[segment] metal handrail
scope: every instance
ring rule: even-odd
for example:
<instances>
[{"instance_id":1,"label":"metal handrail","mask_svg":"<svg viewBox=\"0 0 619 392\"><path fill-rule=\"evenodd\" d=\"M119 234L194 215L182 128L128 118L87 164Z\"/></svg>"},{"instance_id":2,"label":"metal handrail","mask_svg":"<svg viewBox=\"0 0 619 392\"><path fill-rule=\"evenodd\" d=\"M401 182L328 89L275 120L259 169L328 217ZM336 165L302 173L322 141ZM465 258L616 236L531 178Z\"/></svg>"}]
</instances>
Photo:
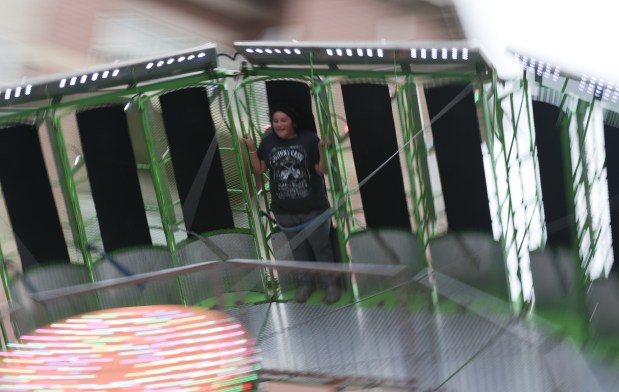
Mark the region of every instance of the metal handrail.
<instances>
[{"instance_id":1,"label":"metal handrail","mask_svg":"<svg viewBox=\"0 0 619 392\"><path fill-rule=\"evenodd\" d=\"M207 261L184 266L168 268L166 269L96 282L43 291L29 294L32 300L41 302L70 297L77 295L95 292L100 290L113 288L158 280L193 272L206 270L226 264L239 268L274 268L329 273L341 275L354 274L396 278L407 270L407 266L395 265L385 265L363 264L344 265L340 263L280 260L267 263L261 260L247 259L229 259L225 261Z\"/></svg>"}]
</instances>

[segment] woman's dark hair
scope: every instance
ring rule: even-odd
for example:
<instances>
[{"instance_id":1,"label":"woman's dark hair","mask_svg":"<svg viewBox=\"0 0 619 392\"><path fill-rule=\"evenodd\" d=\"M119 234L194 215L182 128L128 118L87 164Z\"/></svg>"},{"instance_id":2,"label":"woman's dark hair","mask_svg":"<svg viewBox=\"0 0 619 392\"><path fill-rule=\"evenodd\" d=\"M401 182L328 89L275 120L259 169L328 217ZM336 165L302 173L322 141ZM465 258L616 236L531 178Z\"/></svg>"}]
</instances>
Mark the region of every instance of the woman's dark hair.
<instances>
[{"instance_id":1,"label":"woman's dark hair","mask_svg":"<svg viewBox=\"0 0 619 392\"><path fill-rule=\"evenodd\" d=\"M289 106L282 104L271 105L273 106L270 109L269 116L269 120L272 124L273 117L276 111L277 112L282 112L289 116L295 126L298 122L299 117L295 109Z\"/></svg>"}]
</instances>

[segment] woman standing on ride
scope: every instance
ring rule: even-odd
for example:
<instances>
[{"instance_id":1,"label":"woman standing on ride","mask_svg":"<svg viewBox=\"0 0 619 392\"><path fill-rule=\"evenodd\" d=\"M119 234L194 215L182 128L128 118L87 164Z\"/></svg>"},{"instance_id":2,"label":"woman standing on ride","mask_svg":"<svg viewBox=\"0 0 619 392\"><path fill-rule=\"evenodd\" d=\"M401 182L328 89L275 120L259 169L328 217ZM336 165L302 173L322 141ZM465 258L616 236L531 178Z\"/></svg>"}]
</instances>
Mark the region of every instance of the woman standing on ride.
<instances>
[{"instance_id":1,"label":"woman standing on ride","mask_svg":"<svg viewBox=\"0 0 619 392\"><path fill-rule=\"evenodd\" d=\"M268 168L270 181L271 209L277 222L284 232L289 241L299 242L298 246L291 246L294 258L298 261L335 261L334 253L330 238L331 219L325 219L307 232L286 230L286 228L304 226L317 218L330 207L325 188L324 176L326 169L323 148L329 141L321 141L314 131L296 129L297 116L293 109L282 105L273 106L270 113L271 131L265 134L258 149L250 136L242 139L248 150L253 171L257 174L263 174ZM305 302L316 288L316 275L309 273L299 273L300 284L294 299L298 302ZM341 292L335 276L323 275L323 281L326 286L325 303L334 303L340 298ZM302 237L302 241L296 238L297 234Z\"/></svg>"}]
</instances>

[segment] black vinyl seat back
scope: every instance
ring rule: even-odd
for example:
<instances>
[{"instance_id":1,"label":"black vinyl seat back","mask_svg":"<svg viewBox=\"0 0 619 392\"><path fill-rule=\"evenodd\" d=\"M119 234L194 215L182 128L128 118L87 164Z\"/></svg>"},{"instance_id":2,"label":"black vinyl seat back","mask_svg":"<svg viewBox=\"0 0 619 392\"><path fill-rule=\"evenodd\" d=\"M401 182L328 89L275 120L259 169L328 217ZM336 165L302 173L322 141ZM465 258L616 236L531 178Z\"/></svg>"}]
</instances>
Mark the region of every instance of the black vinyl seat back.
<instances>
[{"instance_id":1,"label":"black vinyl seat back","mask_svg":"<svg viewBox=\"0 0 619 392\"><path fill-rule=\"evenodd\" d=\"M158 247L137 247L135 248L125 249L105 255L103 259L96 262L93 267L93 274L96 281L102 281L121 278L133 275L157 271L167 269L173 266L171 253L166 249ZM182 302L178 286L174 277L155 280L101 290L97 293L102 306L106 308L130 306L162 304L177 304Z\"/></svg>"},{"instance_id":2,"label":"black vinyl seat back","mask_svg":"<svg viewBox=\"0 0 619 392\"><path fill-rule=\"evenodd\" d=\"M418 241L414 234L409 231L400 229L368 229L352 233L348 243L351 255L351 263L356 264L360 263L390 265L403 265L408 267L407 276L411 277L423 268ZM371 276L365 276L357 275L355 279L357 283L358 291L360 296L368 295L381 290L387 290L398 282L388 281Z\"/></svg>"},{"instance_id":3,"label":"black vinyl seat back","mask_svg":"<svg viewBox=\"0 0 619 392\"><path fill-rule=\"evenodd\" d=\"M505 300L509 299L509 291L506 268L501 245L489 233L473 231L463 231L461 232L452 232L429 241L430 254L432 267L435 270L476 289L481 290Z\"/></svg>"},{"instance_id":4,"label":"black vinyl seat back","mask_svg":"<svg viewBox=\"0 0 619 392\"><path fill-rule=\"evenodd\" d=\"M39 327L58 320L97 309L97 302L94 294L83 294L46 301L35 301L30 294L51 290L91 283L87 269L83 265L67 264L52 264L39 267L34 267L10 282L10 293L12 306L16 308L12 318L18 331L18 335L32 331Z\"/></svg>"},{"instance_id":5,"label":"black vinyl seat back","mask_svg":"<svg viewBox=\"0 0 619 392\"><path fill-rule=\"evenodd\" d=\"M194 304L211 297L215 297L224 293L239 292L253 292L264 293L263 276L263 268L249 267L240 267L227 264L223 261L214 264L206 270L187 274L181 276L181 282L186 300L188 304ZM221 261L222 257L235 259L258 259L258 255L254 236L248 230L234 231L227 231L222 233L206 234L180 246L176 254L178 265L188 265L208 261Z\"/></svg>"}]
</instances>

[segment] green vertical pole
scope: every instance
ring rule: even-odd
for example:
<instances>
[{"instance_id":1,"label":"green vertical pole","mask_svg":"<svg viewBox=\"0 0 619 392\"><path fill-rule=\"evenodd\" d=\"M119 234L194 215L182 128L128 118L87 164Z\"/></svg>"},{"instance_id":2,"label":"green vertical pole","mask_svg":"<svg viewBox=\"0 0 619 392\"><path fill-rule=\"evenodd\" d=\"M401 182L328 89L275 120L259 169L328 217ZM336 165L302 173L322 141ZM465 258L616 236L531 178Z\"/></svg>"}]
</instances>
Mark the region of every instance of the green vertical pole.
<instances>
[{"instance_id":1,"label":"green vertical pole","mask_svg":"<svg viewBox=\"0 0 619 392\"><path fill-rule=\"evenodd\" d=\"M250 187L247 180L244 175L245 173L245 169L242 156L243 152L240 144L238 132L235 125L235 121L232 114L231 101L229 91L225 84L218 84L218 87L222 89L224 99L227 109L225 115L228 119L229 129L237 170L241 176L240 181L243 198L245 213L247 214L249 227L252 233L257 234L257 229L255 219L252 208L250 193ZM258 257L261 258L262 254L260 247L258 245L256 249Z\"/></svg>"},{"instance_id":2,"label":"green vertical pole","mask_svg":"<svg viewBox=\"0 0 619 392\"><path fill-rule=\"evenodd\" d=\"M249 229L255 236L257 233L257 229L254 217L250 194L250 188L247 180L244 175L245 173L245 168L243 163L243 159L241 154L245 153L241 148L238 134L232 114L231 102L228 88L225 83L217 83L216 86L221 89L223 96L224 103L227 108L225 115L227 117L228 131L231 137L232 149L232 153L234 154L235 162L240 178L241 192L243 197L244 212L247 216ZM269 290L270 282L274 282L272 271L268 270L267 276L261 273L261 281L263 290L266 294L267 299L272 296ZM262 260L262 251L260 245L259 247L255 240L254 244L258 257Z\"/></svg>"},{"instance_id":3,"label":"green vertical pole","mask_svg":"<svg viewBox=\"0 0 619 392\"><path fill-rule=\"evenodd\" d=\"M254 84L256 81L250 80L246 80L238 86L234 93L234 96L237 109L237 114L240 120L241 137L250 136L255 140L260 133L259 131L261 124L254 124L254 117L259 120L259 117L253 115L257 110L257 104L255 97ZM260 199L264 197L265 206L267 203L264 186L258 191L258 183L251 167L247 151L239 145L239 158L244 155L248 164L249 177L250 181L248 185L253 191L253 201L256 211L261 211ZM259 228L263 247L266 253L264 258L269 259L273 256L273 252L268 243L269 239L267 233L272 232L273 227L267 219L259 215L257 228ZM262 184L267 184L264 174ZM244 101L240 98L242 90ZM247 122L242 121L247 115Z\"/></svg>"},{"instance_id":4,"label":"green vertical pole","mask_svg":"<svg viewBox=\"0 0 619 392\"><path fill-rule=\"evenodd\" d=\"M536 189L536 199L537 207L540 211L539 216L540 220L538 225L543 229L545 226L545 220L543 212L543 198L541 188L541 179L540 179L537 156L537 147L535 140L534 126L532 121L533 117L531 102L529 94L529 84L525 72L521 82L525 101L526 115L529 133L529 151L532 157L534 157L533 162L535 179ZM542 231L541 243L544 245L546 240L545 231Z\"/></svg>"},{"instance_id":5,"label":"green vertical pole","mask_svg":"<svg viewBox=\"0 0 619 392\"><path fill-rule=\"evenodd\" d=\"M599 237L599 230L593 224L592 217L593 207L591 203L591 185L589 175L590 168L587 154L586 143L591 117L593 113L595 100L591 103L578 100L575 110L576 134L577 140L568 140L566 150L566 154L570 159L571 176L570 187L571 192L570 199L574 228L573 232L575 237L574 253L578 262L575 266L577 304L579 313L583 319L583 336L586 341L589 337L589 320L586 297L586 288L588 280L587 269L597 249L596 247ZM585 221L578 225L579 220L576 216L576 194L579 188L583 188L586 216ZM588 236L589 250L582 260L580 254L580 249L584 241L583 236ZM575 167L571 161L571 144L578 146L578 161ZM569 121L564 127L569 138Z\"/></svg>"},{"instance_id":6,"label":"green vertical pole","mask_svg":"<svg viewBox=\"0 0 619 392\"><path fill-rule=\"evenodd\" d=\"M576 262L574 266L576 305L576 311L581 317L581 322L580 329L585 342L589 336L589 323L587 314L586 293L586 284L587 278L581 262L579 249L580 237L576 219L576 202L575 198L577 183L578 180L574 177L574 167L571 156L571 145L572 141L570 137L569 130L570 124L572 120L572 113L568 112L563 114L560 119L562 127L561 132L562 153L564 157L566 192L568 211L570 237L572 238L571 244L572 253ZM563 104L559 110L564 111ZM574 143L578 143L577 139Z\"/></svg>"},{"instance_id":7,"label":"green vertical pole","mask_svg":"<svg viewBox=\"0 0 619 392\"><path fill-rule=\"evenodd\" d=\"M157 155L156 143L153 137L150 118L150 97L146 96L142 96L137 99L137 103L144 135L150 170L158 206L167 247L172 256L172 261L174 266L178 266L178 262L176 252L176 241L174 235L174 226L176 222L172 221L171 217L175 215L171 211L174 207L168 190L162 176L161 169L161 160ZM188 305L181 282L180 276L176 276L175 278L181 297L183 304Z\"/></svg>"},{"instance_id":8,"label":"green vertical pole","mask_svg":"<svg viewBox=\"0 0 619 392\"><path fill-rule=\"evenodd\" d=\"M431 233L436 217L428 164L427 147L423 133L422 114L417 88L412 75L407 75L403 84L399 85L397 96L398 109L403 139L405 144L406 166L411 186L411 194L418 241L421 251L421 256L423 264L428 265L427 250Z\"/></svg>"},{"instance_id":9,"label":"green vertical pole","mask_svg":"<svg viewBox=\"0 0 619 392\"><path fill-rule=\"evenodd\" d=\"M60 123L60 119L56 115L54 110L52 110L52 118L47 120L54 157L58 172L60 185L64 196L69 221L73 235L74 240L82 255L92 281L94 281L92 266L92 257L88 247L88 241L81 211L77 189L67 154L65 142Z\"/></svg>"},{"instance_id":10,"label":"green vertical pole","mask_svg":"<svg viewBox=\"0 0 619 392\"><path fill-rule=\"evenodd\" d=\"M330 107L332 107L332 97L330 93L331 82L328 79L320 83L318 80L312 81L312 85L321 136L322 139L331 139L331 147L326 149L325 154L330 192L333 200L334 216L337 223L338 244L343 263L348 261L348 256L346 250L346 243L348 235L350 235L350 227L347 216L351 214L352 210L348 193L348 187L345 182L346 176L345 167L342 162L341 151L341 143L337 126L333 122Z\"/></svg>"},{"instance_id":11,"label":"green vertical pole","mask_svg":"<svg viewBox=\"0 0 619 392\"><path fill-rule=\"evenodd\" d=\"M582 262L582 267L586 272L596 250L596 245L599 238L599 231L594 227L592 219L593 208L591 202L591 186L590 179L588 175L590 171L588 155L587 154L586 143L590 122L594 109L594 103L590 104L581 100L577 103L576 114L576 127L578 136L579 156L580 175L577 182L581 185L584 190L584 195L585 209L587 212L587 217L582 229L578 231L580 236L581 230L586 233L581 234L587 235L591 247L585 258ZM579 248L583 242L579 237Z\"/></svg>"},{"instance_id":12,"label":"green vertical pole","mask_svg":"<svg viewBox=\"0 0 619 392\"><path fill-rule=\"evenodd\" d=\"M4 255L0 243L0 277L2 280L5 296L9 305L11 302L10 289L10 284L9 277ZM4 322L4 317L0 317L0 328L2 335L2 347L5 351L9 341L8 334Z\"/></svg>"},{"instance_id":13,"label":"green vertical pole","mask_svg":"<svg viewBox=\"0 0 619 392\"><path fill-rule=\"evenodd\" d=\"M517 311L521 307L522 289L519 298L514 301L511 295L511 286L509 276L509 269L507 263L510 246L515 246L516 228L514 224L513 211L509 189L509 157L506 151L506 143L503 130L503 113L498 98L498 94L496 89L497 81L496 72L493 72L491 81L492 97L489 97L484 84L484 80L480 78L479 83L479 88L481 92L481 106L483 113L488 152L491 160L492 172L495 185L495 191L494 196L497 201L498 209L500 232L500 241L506 273L505 279L508 290L508 300ZM501 200L501 196L499 193L499 180L496 169L498 164L502 164L506 170L506 193L505 200ZM502 218L503 208L507 208L508 222L504 222ZM508 240L506 226L511 224L512 237ZM495 143L497 139L500 145L501 151L495 151ZM491 98L493 101L493 109L489 109L489 102ZM499 153L502 159L498 159Z\"/></svg>"}]
</instances>

